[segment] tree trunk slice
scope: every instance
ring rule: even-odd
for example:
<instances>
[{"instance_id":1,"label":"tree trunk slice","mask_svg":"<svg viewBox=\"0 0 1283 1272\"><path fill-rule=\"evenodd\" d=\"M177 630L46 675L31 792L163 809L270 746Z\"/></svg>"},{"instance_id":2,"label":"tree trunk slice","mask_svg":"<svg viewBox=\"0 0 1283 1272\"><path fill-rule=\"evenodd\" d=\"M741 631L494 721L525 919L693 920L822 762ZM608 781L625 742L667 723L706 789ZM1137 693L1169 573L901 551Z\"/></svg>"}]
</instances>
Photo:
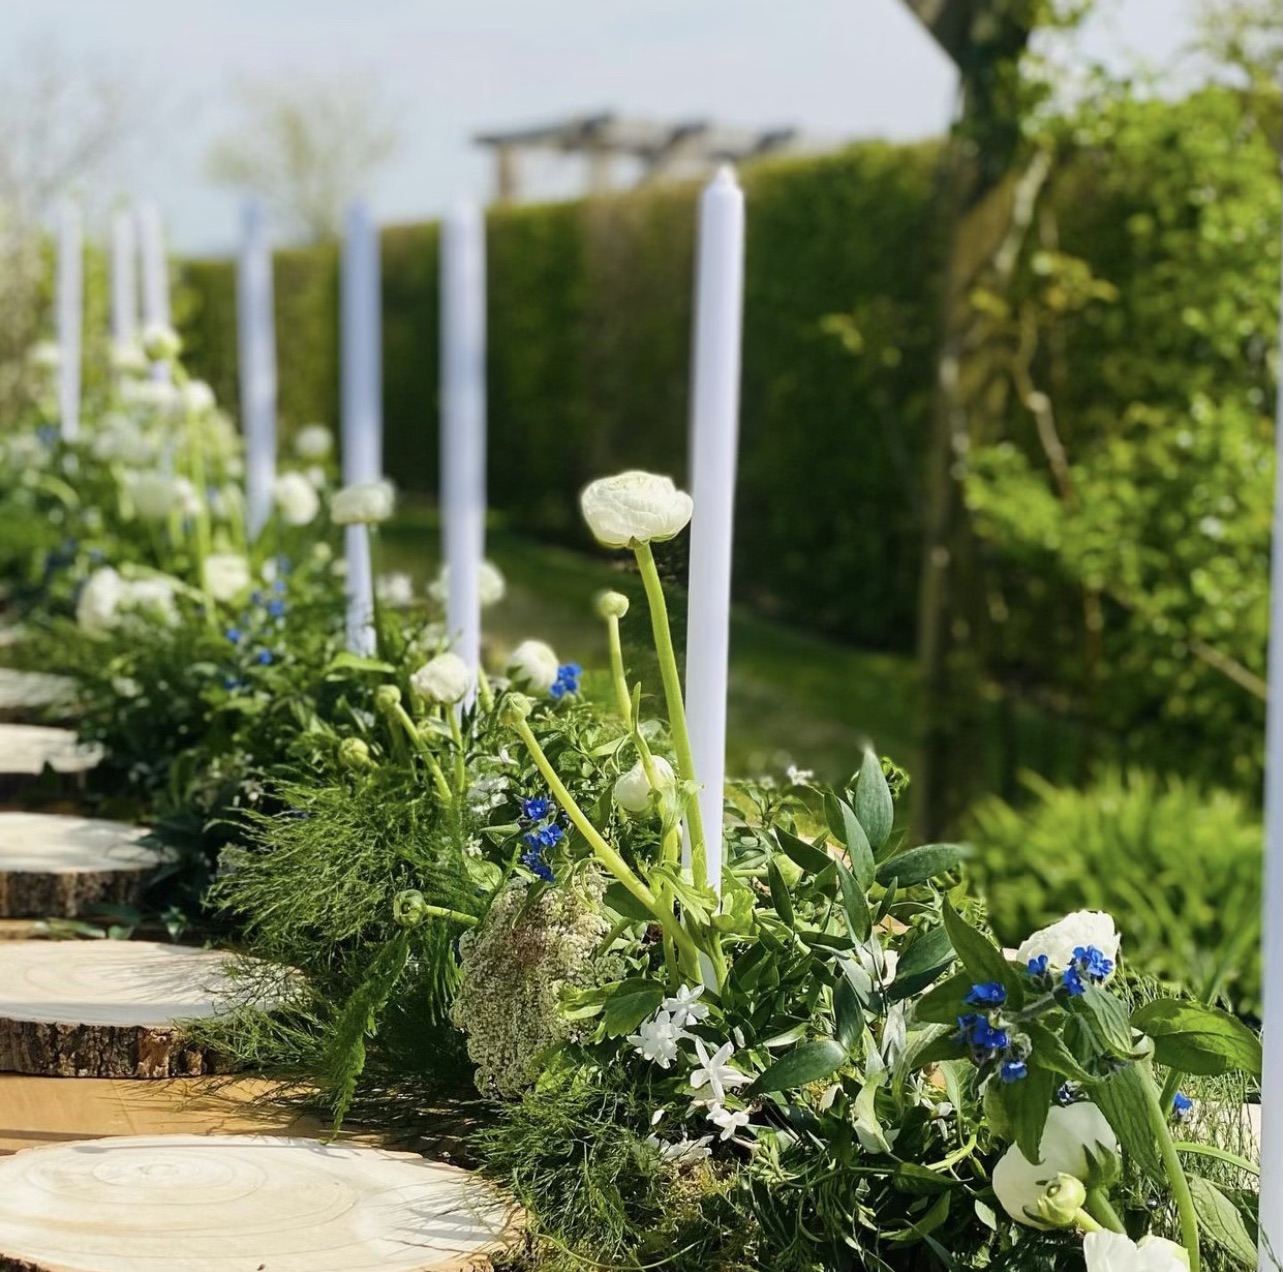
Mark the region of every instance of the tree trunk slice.
<instances>
[{"instance_id":1,"label":"tree trunk slice","mask_svg":"<svg viewBox=\"0 0 1283 1272\"><path fill-rule=\"evenodd\" d=\"M95 746L81 746L72 730L43 726L0 723L0 775L36 777L48 767L59 774L82 774L97 766L102 758L102 749Z\"/></svg>"},{"instance_id":2,"label":"tree trunk slice","mask_svg":"<svg viewBox=\"0 0 1283 1272\"><path fill-rule=\"evenodd\" d=\"M0 666L0 715L10 717L53 708L67 708L72 705L75 695L75 682L67 677L36 672L28 672Z\"/></svg>"},{"instance_id":3,"label":"tree trunk slice","mask_svg":"<svg viewBox=\"0 0 1283 1272\"><path fill-rule=\"evenodd\" d=\"M20 812L0 812L0 918L76 918L94 904L137 905L150 874L160 865L172 858L172 854L140 844L147 830L115 822L68 816Z\"/></svg>"},{"instance_id":4,"label":"tree trunk slice","mask_svg":"<svg viewBox=\"0 0 1283 1272\"><path fill-rule=\"evenodd\" d=\"M500 1194L463 1171L413 1155L292 1138L178 1135L111 1138L30 1149L0 1161L0 1272L138 1272L142 1267L187 1272L463 1272L506 1241L515 1214Z\"/></svg>"},{"instance_id":5,"label":"tree trunk slice","mask_svg":"<svg viewBox=\"0 0 1283 1272\"><path fill-rule=\"evenodd\" d=\"M214 951L137 941L94 940L90 941L0 941L0 1070L46 1076L160 1078L219 1072L218 1056L184 1040L181 1022L212 1017L246 1003L245 992L230 974L235 957Z\"/></svg>"}]
</instances>

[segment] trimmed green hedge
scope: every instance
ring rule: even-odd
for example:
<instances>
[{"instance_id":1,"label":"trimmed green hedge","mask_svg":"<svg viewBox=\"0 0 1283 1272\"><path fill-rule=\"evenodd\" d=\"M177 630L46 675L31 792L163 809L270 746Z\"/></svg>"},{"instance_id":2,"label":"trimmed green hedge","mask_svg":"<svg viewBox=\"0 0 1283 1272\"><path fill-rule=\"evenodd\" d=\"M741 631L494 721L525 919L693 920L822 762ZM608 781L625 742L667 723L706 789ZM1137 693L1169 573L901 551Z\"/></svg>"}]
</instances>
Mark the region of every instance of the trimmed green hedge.
<instances>
[{"instance_id":1,"label":"trimmed green hedge","mask_svg":"<svg viewBox=\"0 0 1283 1272\"><path fill-rule=\"evenodd\" d=\"M867 144L825 158L760 164L744 176L749 206L741 461L736 553L739 597L765 610L804 611L818 626L870 647L911 648L919 547L918 466L929 409L939 252L934 147ZM489 218L489 487L492 507L530 532L570 543L584 542L575 496L588 479L627 466L685 475L692 276L697 188L683 184L577 203L495 210ZM386 229L382 236L385 468L405 491L435 493L438 470L437 227L416 225ZM326 246L276 255L276 309L282 425L286 432L312 420L337 422L337 253ZM192 366L228 404L237 402L234 273L231 261L186 262L180 319Z\"/></svg>"}]
</instances>

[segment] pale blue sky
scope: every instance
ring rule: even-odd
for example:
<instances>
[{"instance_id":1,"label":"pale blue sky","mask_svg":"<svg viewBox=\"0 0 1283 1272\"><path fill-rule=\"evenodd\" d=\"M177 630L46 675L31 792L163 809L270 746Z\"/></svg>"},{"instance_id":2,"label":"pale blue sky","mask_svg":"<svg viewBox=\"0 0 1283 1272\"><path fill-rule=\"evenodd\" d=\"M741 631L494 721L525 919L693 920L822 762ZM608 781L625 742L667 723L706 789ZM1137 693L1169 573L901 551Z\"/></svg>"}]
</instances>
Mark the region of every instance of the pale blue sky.
<instances>
[{"instance_id":1,"label":"pale blue sky","mask_svg":"<svg viewBox=\"0 0 1283 1272\"><path fill-rule=\"evenodd\" d=\"M99 59L145 91L152 106L146 146L121 184L159 201L175 246L184 251L219 251L232 245L237 218L235 197L208 185L203 172L206 146L227 119L228 87L238 77L337 75L375 77L404 109L407 142L371 196L382 220L432 217L461 194L487 195L490 166L468 141L472 132L608 108L663 119L698 117L757 128L793 124L820 135L910 138L938 133L948 121L954 96L951 68L898 0L376 0L3 0L0 10L0 47L14 57L40 39L54 40L73 60ZM1115 62L1134 55L1162 64L1188 39L1194 0L1103 0L1086 44L1093 54Z\"/></svg>"}]
</instances>

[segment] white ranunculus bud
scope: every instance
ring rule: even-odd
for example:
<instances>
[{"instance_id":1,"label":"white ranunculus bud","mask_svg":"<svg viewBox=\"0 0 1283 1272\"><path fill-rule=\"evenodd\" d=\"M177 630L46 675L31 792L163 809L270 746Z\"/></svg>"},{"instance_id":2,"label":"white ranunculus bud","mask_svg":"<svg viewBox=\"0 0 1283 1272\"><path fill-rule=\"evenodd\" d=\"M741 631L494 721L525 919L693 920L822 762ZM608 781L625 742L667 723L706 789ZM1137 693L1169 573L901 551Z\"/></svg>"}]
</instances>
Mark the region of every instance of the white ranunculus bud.
<instances>
[{"instance_id":1,"label":"white ranunculus bud","mask_svg":"<svg viewBox=\"0 0 1283 1272\"><path fill-rule=\"evenodd\" d=\"M127 493L138 515L145 520L163 520L176 510L180 492L176 488L175 479L157 469L130 473L125 480Z\"/></svg>"},{"instance_id":2,"label":"white ranunculus bud","mask_svg":"<svg viewBox=\"0 0 1283 1272\"><path fill-rule=\"evenodd\" d=\"M1041 1161L1037 1164L1030 1163L1016 1144L1010 1147L994 1169L992 1183L996 1195L1009 1216L1018 1222L1036 1228L1048 1227L1038 1217L1038 1206L1048 1184L1059 1175L1068 1174L1086 1181L1090 1166L1088 1154L1097 1159L1120 1152L1117 1138L1102 1112L1089 1101L1063 1106L1056 1105L1050 1109L1040 1144Z\"/></svg>"},{"instance_id":3,"label":"white ranunculus bud","mask_svg":"<svg viewBox=\"0 0 1283 1272\"><path fill-rule=\"evenodd\" d=\"M305 461L314 462L325 459L331 454L333 447L333 435L330 429L321 424L314 423L306 425L299 429L294 438L294 451L299 458Z\"/></svg>"},{"instance_id":4,"label":"white ranunculus bud","mask_svg":"<svg viewBox=\"0 0 1283 1272\"><path fill-rule=\"evenodd\" d=\"M213 390L209 384L202 380L191 380L181 386L180 390L182 406L190 413L200 415L212 410L217 403Z\"/></svg>"},{"instance_id":5,"label":"white ranunculus bud","mask_svg":"<svg viewBox=\"0 0 1283 1272\"><path fill-rule=\"evenodd\" d=\"M627 812L637 815L645 814L650 808L651 787L643 763L639 759L633 767L618 777L613 787L613 797L616 803ZM652 756L652 762L660 795L671 792L676 786L676 776L669 762L660 756Z\"/></svg>"},{"instance_id":6,"label":"white ranunculus bud","mask_svg":"<svg viewBox=\"0 0 1283 1272\"><path fill-rule=\"evenodd\" d=\"M253 580L248 561L243 555L231 553L212 553L204 559L203 580L205 590L217 601L230 602L249 589Z\"/></svg>"},{"instance_id":7,"label":"white ranunculus bud","mask_svg":"<svg viewBox=\"0 0 1283 1272\"><path fill-rule=\"evenodd\" d=\"M394 510L395 498L393 485L385 479L344 487L331 496L330 504L331 516L335 523L342 525L380 523L390 518Z\"/></svg>"},{"instance_id":8,"label":"white ranunculus bud","mask_svg":"<svg viewBox=\"0 0 1283 1272\"><path fill-rule=\"evenodd\" d=\"M453 704L465 698L472 687L472 674L464 660L451 651L439 655L417 670L410 678L411 687L427 702L441 704Z\"/></svg>"},{"instance_id":9,"label":"white ranunculus bud","mask_svg":"<svg viewBox=\"0 0 1283 1272\"><path fill-rule=\"evenodd\" d=\"M1187 1272L1190 1266L1189 1253L1182 1247L1165 1239L1152 1236L1144 1238L1138 1245L1125 1235L1109 1231L1090 1232L1084 1240L1083 1251L1087 1272Z\"/></svg>"},{"instance_id":10,"label":"white ranunculus bud","mask_svg":"<svg viewBox=\"0 0 1283 1272\"><path fill-rule=\"evenodd\" d=\"M158 362L168 362L177 358L182 348L181 338L173 328L161 323L151 323L144 328L141 339L143 349L149 359Z\"/></svg>"},{"instance_id":11,"label":"white ranunculus bud","mask_svg":"<svg viewBox=\"0 0 1283 1272\"><path fill-rule=\"evenodd\" d=\"M508 670L511 679L519 686L539 694L547 694L557 679L561 664L554 650L544 642L531 639L523 642L514 649L508 660Z\"/></svg>"},{"instance_id":12,"label":"white ranunculus bud","mask_svg":"<svg viewBox=\"0 0 1283 1272\"><path fill-rule=\"evenodd\" d=\"M119 607L126 591L125 583L116 570L110 567L102 567L92 572L80 592L76 606L76 619L80 628L88 634L94 636L104 635L116 626Z\"/></svg>"},{"instance_id":13,"label":"white ranunculus bud","mask_svg":"<svg viewBox=\"0 0 1283 1272\"><path fill-rule=\"evenodd\" d=\"M595 599L595 606L597 614L604 619L622 619L628 612L630 605L629 598L621 593L611 590L600 592Z\"/></svg>"},{"instance_id":14,"label":"white ranunculus bud","mask_svg":"<svg viewBox=\"0 0 1283 1272\"><path fill-rule=\"evenodd\" d=\"M661 541L673 538L690 522L694 503L689 495L677 489L670 478L635 470L592 482L583 491L580 498L582 513L590 529L599 542L608 547L629 547L652 541Z\"/></svg>"},{"instance_id":15,"label":"white ranunculus bud","mask_svg":"<svg viewBox=\"0 0 1283 1272\"><path fill-rule=\"evenodd\" d=\"M1095 947L1116 966L1119 951L1120 939L1114 920L1109 914L1098 911L1078 911L1067 916L1056 923L1035 933L1023 942L1017 952L1017 960L1024 965L1043 955L1047 956L1049 969L1057 972L1065 970L1074 962L1074 949Z\"/></svg>"},{"instance_id":16,"label":"white ranunculus bud","mask_svg":"<svg viewBox=\"0 0 1283 1272\"><path fill-rule=\"evenodd\" d=\"M480 604L484 607L490 607L503 599L506 593L506 581L501 571L491 561L483 561L478 570L478 589ZM447 603L449 592L449 563L442 565L437 576L428 586L428 594L434 600L443 605Z\"/></svg>"},{"instance_id":17,"label":"white ranunculus bud","mask_svg":"<svg viewBox=\"0 0 1283 1272\"><path fill-rule=\"evenodd\" d=\"M320 498L312 484L301 473L287 472L279 475L275 480L273 488L273 499L283 521L290 526L301 526L311 523L320 511Z\"/></svg>"},{"instance_id":18,"label":"white ranunculus bud","mask_svg":"<svg viewBox=\"0 0 1283 1272\"><path fill-rule=\"evenodd\" d=\"M376 583L376 594L380 603L391 608L406 608L414 603L414 588L412 578L404 572L394 572L378 576Z\"/></svg>"}]
</instances>

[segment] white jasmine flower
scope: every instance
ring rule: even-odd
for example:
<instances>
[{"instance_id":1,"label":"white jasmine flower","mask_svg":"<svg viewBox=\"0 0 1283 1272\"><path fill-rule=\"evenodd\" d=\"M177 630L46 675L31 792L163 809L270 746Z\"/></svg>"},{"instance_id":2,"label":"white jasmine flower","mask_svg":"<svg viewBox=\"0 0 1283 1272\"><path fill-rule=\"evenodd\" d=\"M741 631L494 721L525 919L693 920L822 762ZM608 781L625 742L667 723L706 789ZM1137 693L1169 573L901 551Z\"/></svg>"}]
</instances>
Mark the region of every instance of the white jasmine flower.
<instances>
[{"instance_id":1,"label":"white jasmine flower","mask_svg":"<svg viewBox=\"0 0 1283 1272\"><path fill-rule=\"evenodd\" d=\"M125 594L125 583L116 570L110 567L102 567L92 573L80 591L76 607L76 620L81 629L91 635L104 635L116 625L118 609Z\"/></svg>"},{"instance_id":2,"label":"white jasmine flower","mask_svg":"<svg viewBox=\"0 0 1283 1272\"><path fill-rule=\"evenodd\" d=\"M335 523L341 525L378 523L388 520L394 511L395 495L392 483L384 479L344 487L331 496L330 504L331 516Z\"/></svg>"},{"instance_id":3,"label":"white jasmine flower","mask_svg":"<svg viewBox=\"0 0 1283 1272\"><path fill-rule=\"evenodd\" d=\"M178 334L172 327L159 323L150 323L143 329L141 341L144 352L152 361L165 362L175 359L181 351L182 343Z\"/></svg>"},{"instance_id":4,"label":"white jasmine flower","mask_svg":"<svg viewBox=\"0 0 1283 1272\"><path fill-rule=\"evenodd\" d=\"M432 659L413 674L410 679L411 686L425 701L438 704L451 704L461 701L468 693L472 685L472 673L463 659L453 652L445 652Z\"/></svg>"},{"instance_id":5,"label":"white jasmine flower","mask_svg":"<svg viewBox=\"0 0 1283 1272\"><path fill-rule=\"evenodd\" d=\"M1116 966L1120 944L1120 939L1114 920L1109 914L1099 911L1079 911L1069 915L1052 925L1036 932L1022 943L1017 952L1019 963L1025 964L1046 955L1050 971L1062 972L1075 962L1075 949L1095 948Z\"/></svg>"},{"instance_id":6,"label":"white jasmine flower","mask_svg":"<svg viewBox=\"0 0 1283 1272\"><path fill-rule=\"evenodd\" d=\"M682 1033L674 1024L669 1013L660 1009L653 1018L640 1024L638 1035L630 1035L627 1039L644 1059L655 1063L667 1070L678 1055L678 1043Z\"/></svg>"},{"instance_id":7,"label":"white jasmine flower","mask_svg":"<svg viewBox=\"0 0 1283 1272\"><path fill-rule=\"evenodd\" d=\"M629 547L653 541L672 539L690 522L694 503L689 495L677 489L670 478L635 470L592 482L580 493L581 510L590 529L599 542L608 547Z\"/></svg>"},{"instance_id":8,"label":"white jasmine flower","mask_svg":"<svg viewBox=\"0 0 1283 1272\"><path fill-rule=\"evenodd\" d=\"M1016 1144L1010 1146L993 1171L992 1184L996 1195L1009 1216L1018 1222L1038 1229L1048 1226L1036 1219L1037 1204L1047 1186L1059 1173L1085 1180L1089 1170L1088 1153L1097 1158L1119 1152L1118 1140L1102 1112L1091 1102L1080 1102L1065 1106L1055 1105L1050 1109L1040 1144L1041 1161L1037 1164L1030 1163Z\"/></svg>"},{"instance_id":9,"label":"white jasmine flower","mask_svg":"<svg viewBox=\"0 0 1283 1272\"><path fill-rule=\"evenodd\" d=\"M387 574L380 575L376 581L376 594L380 603L392 608L406 608L414 603L414 590L412 578L404 572L392 572Z\"/></svg>"},{"instance_id":10,"label":"white jasmine flower","mask_svg":"<svg viewBox=\"0 0 1283 1272\"><path fill-rule=\"evenodd\" d=\"M620 775L614 784L613 797L616 803L627 812L637 815L645 814L650 808L651 786L643 764L640 760L626 772ZM660 756L653 756L652 762L660 795L672 792L676 785L676 776L669 762Z\"/></svg>"},{"instance_id":11,"label":"white jasmine flower","mask_svg":"<svg viewBox=\"0 0 1283 1272\"><path fill-rule=\"evenodd\" d=\"M191 380L180 387L181 402L185 410L191 414L200 415L212 410L216 404L215 395L210 385L202 380Z\"/></svg>"},{"instance_id":12,"label":"white jasmine flower","mask_svg":"<svg viewBox=\"0 0 1283 1272\"><path fill-rule=\"evenodd\" d=\"M675 996L666 998L662 1004L662 1009L670 1014L674 1024L680 1030L686 1029L689 1025L698 1023L708 1016L709 1010L707 1005L698 1001L704 992L704 986L695 987L687 985L682 985Z\"/></svg>"},{"instance_id":13,"label":"white jasmine flower","mask_svg":"<svg viewBox=\"0 0 1283 1272\"><path fill-rule=\"evenodd\" d=\"M701 1066L691 1073L690 1084L696 1091L707 1085L714 1100L719 1103L725 1099L726 1090L748 1085L752 1079L727 1063L734 1050L734 1043L728 1040L711 1056L707 1052L703 1039L695 1038L695 1045Z\"/></svg>"},{"instance_id":14,"label":"white jasmine flower","mask_svg":"<svg viewBox=\"0 0 1283 1272\"><path fill-rule=\"evenodd\" d=\"M506 594L506 581L501 571L491 561L483 561L478 570L478 589L480 604L487 608L501 601ZM434 600L443 605L447 602L449 593L449 565L443 564L436 578L428 587L428 594Z\"/></svg>"},{"instance_id":15,"label":"white jasmine flower","mask_svg":"<svg viewBox=\"0 0 1283 1272\"><path fill-rule=\"evenodd\" d=\"M1083 1250L1087 1272L1186 1272L1190 1266L1189 1255L1184 1248L1168 1240L1154 1236L1146 1237L1139 1244L1132 1242L1126 1235L1109 1231L1089 1232L1084 1241Z\"/></svg>"},{"instance_id":16,"label":"white jasmine flower","mask_svg":"<svg viewBox=\"0 0 1283 1272\"><path fill-rule=\"evenodd\" d=\"M314 423L303 426L295 435L293 444L295 453L300 459L313 462L323 460L329 456L333 449L333 433L325 425Z\"/></svg>"},{"instance_id":17,"label":"white jasmine flower","mask_svg":"<svg viewBox=\"0 0 1283 1272\"><path fill-rule=\"evenodd\" d=\"M750 1124L750 1116L748 1112L743 1110L728 1110L719 1103L714 1103L707 1108L707 1118L721 1129L720 1139L726 1141L731 1140L739 1129L746 1127Z\"/></svg>"},{"instance_id":18,"label":"white jasmine flower","mask_svg":"<svg viewBox=\"0 0 1283 1272\"><path fill-rule=\"evenodd\" d=\"M223 602L230 602L249 589L253 580L248 561L243 555L231 553L211 553L204 561L202 576L204 588L214 599Z\"/></svg>"},{"instance_id":19,"label":"white jasmine flower","mask_svg":"<svg viewBox=\"0 0 1283 1272\"><path fill-rule=\"evenodd\" d=\"M301 473L287 472L279 475L275 480L273 488L273 498L284 522L292 526L301 526L311 523L320 511L320 499L314 486Z\"/></svg>"},{"instance_id":20,"label":"white jasmine flower","mask_svg":"<svg viewBox=\"0 0 1283 1272\"><path fill-rule=\"evenodd\" d=\"M547 694L556 681L560 670L560 662L554 650L545 642L531 639L523 642L515 648L508 659L508 669L511 679L520 687L539 694Z\"/></svg>"},{"instance_id":21,"label":"white jasmine flower","mask_svg":"<svg viewBox=\"0 0 1283 1272\"><path fill-rule=\"evenodd\" d=\"M709 1145L713 1137L705 1136L695 1140L686 1139L673 1143L666 1143L653 1134L648 1136L645 1142L658 1150L665 1161L678 1165L688 1164L707 1159L712 1154Z\"/></svg>"}]
</instances>

